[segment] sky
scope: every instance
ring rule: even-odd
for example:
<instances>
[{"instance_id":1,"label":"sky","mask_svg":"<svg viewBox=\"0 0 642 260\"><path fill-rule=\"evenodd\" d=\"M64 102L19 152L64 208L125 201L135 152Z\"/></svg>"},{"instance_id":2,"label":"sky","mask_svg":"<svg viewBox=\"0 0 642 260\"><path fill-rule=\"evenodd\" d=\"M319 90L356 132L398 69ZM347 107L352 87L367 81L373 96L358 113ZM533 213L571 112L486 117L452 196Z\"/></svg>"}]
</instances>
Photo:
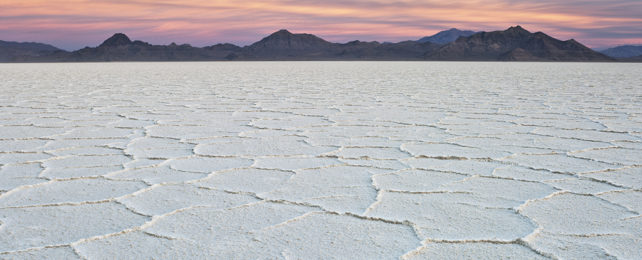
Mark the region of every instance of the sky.
<instances>
[{"instance_id":1,"label":"sky","mask_svg":"<svg viewBox=\"0 0 642 260\"><path fill-rule=\"evenodd\" d=\"M406 40L414 40L451 28L480 31L504 30L511 26L519 25L532 32L541 31L562 40L575 39L592 48L599 48L627 44L642 44L642 0L540 0L536 1L514 0L351 0L259 0L232 1L228 0L0 0L0 40L45 42L66 50L73 50L88 46L96 46L116 32L124 33L134 40L142 40L153 44L188 43L198 47L227 42L243 46L254 42L280 29L287 29L295 33L310 33L333 42L346 42L351 40L396 42Z\"/></svg>"}]
</instances>

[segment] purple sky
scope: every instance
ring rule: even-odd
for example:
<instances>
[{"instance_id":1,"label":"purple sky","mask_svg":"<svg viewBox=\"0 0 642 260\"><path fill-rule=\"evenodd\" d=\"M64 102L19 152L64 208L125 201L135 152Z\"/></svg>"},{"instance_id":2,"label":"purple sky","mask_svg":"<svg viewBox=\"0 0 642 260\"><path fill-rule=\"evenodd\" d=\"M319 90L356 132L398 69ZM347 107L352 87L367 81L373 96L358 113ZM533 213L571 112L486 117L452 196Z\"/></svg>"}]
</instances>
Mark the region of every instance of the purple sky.
<instances>
[{"instance_id":1,"label":"purple sky","mask_svg":"<svg viewBox=\"0 0 642 260\"><path fill-rule=\"evenodd\" d=\"M501 30L518 24L533 32L542 31L561 40L573 38L593 48L627 44L642 44L642 0L564 0L521 1L517 0L475 0L471 1L401 0L394 1L366 0L341 1L337 0L314 1L310 0L265 0L261 1L201 0L172 1L168 0L1 0L0 5L0 40L45 42L69 50L73 50L87 46L95 46L116 32L126 33L132 38L156 44L167 44L173 41L201 46L224 42L245 45L256 41L272 32L285 28L293 32L302 32L315 34L329 41L340 42L355 40L401 41L420 38L453 27L461 29L490 31Z\"/></svg>"}]
</instances>

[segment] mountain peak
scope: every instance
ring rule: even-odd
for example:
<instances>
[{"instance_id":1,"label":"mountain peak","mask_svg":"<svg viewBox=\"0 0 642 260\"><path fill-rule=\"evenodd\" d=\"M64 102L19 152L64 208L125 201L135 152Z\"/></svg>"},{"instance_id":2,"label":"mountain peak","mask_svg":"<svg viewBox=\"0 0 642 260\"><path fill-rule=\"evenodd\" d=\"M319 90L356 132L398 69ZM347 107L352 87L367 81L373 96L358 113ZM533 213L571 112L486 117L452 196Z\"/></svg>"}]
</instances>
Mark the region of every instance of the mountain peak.
<instances>
[{"instance_id":1,"label":"mountain peak","mask_svg":"<svg viewBox=\"0 0 642 260\"><path fill-rule=\"evenodd\" d=\"M132 42L128 36L122 33L117 33L112 36L103 42L99 47L111 46L115 46L126 45L133 43Z\"/></svg>"},{"instance_id":2,"label":"mountain peak","mask_svg":"<svg viewBox=\"0 0 642 260\"><path fill-rule=\"evenodd\" d=\"M279 30L273 34L293 34L286 29L281 29Z\"/></svg>"},{"instance_id":3,"label":"mountain peak","mask_svg":"<svg viewBox=\"0 0 642 260\"><path fill-rule=\"evenodd\" d=\"M452 28L447 30L441 31L431 36L424 37L416 41L421 43L430 42L438 44L446 44L454 41L463 36L466 37L474 34L474 31L466 30L460 30L456 28Z\"/></svg>"},{"instance_id":4,"label":"mountain peak","mask_svg":"<svg viewBox=\"0 0 642 260\"><path fill-rule=\"evenodd\" d=\"M291 39L291 38L296 36L296 35L285 29L281 29L273 33L262 39L262 41L282 41Z\"/></svg>"},{"instance_id":5,"label":"mountain peak","mask_svg":"<svg viewBox=\"0 0 642 260\"><path fill-rule=\"evenodd\" d=\"M281 29L267 36L266 38L277 38L290 37L294 34L289 31L286 29Z\"/></svg>"},{"instance_id":6,"label":"mountain peak","mask_svg":"<svg viewBox=\"0 0 642 260\"><path fill-rule=\"evenodd\" d=\"M292 49L301 50L305 50L316 49L328 46L328 45L332 44L314 35L310 34L294 34L284 29L282 29L264 38L260 41L255 43L250 46L252 48L257 48L275 50L294 50Z\"/></svg>"},{"instance_id":7,"label":"mountain peak","mask_svg":"<svg viewBox=\"0 0 642 260\"><path fill-rule=\"evenodd\" d=\"M530 32L526 30L522 27L519 25L515 25L517 26L513 26L507 29L506 32L511 32L523 34L521 33L530 33Z\"/></svg>"}]
</instances>

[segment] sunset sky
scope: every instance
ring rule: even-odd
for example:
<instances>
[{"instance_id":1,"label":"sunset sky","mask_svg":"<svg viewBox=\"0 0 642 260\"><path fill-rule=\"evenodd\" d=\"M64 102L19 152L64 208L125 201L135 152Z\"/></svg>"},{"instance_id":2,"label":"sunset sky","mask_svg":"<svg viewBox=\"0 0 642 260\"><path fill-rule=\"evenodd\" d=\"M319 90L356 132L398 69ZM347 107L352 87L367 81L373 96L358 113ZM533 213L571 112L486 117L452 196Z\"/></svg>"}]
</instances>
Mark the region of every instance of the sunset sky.
<instances>
[{"instance_id":1,"label":"sunset sky","mask_svg":"<svg viewBox=\"0 0 642 260\"><path fill-rule=\"evenodd\" d=\"M254 42L279 29L284 28L296 33L302 32L315 34L329 41L342 42L353 40L367 40L390 41L413 40L450 28L491 31L504 29L518 24L533 32L542 31L562 40L573 38L591 47L601 47L625 44L642 44L642 0L549 0L533 1L511 0L395 0L357 0L351 1L329 0L322 1L306 0L265 0L261 1L195 0L174 1L170 0L0 0L0 40L45 42L68 50L97 45L116 32L124 32L132 38L156 44L167 44L173 41L201 46L224 42L244 45Z\"/></svg>"}]
</instances>

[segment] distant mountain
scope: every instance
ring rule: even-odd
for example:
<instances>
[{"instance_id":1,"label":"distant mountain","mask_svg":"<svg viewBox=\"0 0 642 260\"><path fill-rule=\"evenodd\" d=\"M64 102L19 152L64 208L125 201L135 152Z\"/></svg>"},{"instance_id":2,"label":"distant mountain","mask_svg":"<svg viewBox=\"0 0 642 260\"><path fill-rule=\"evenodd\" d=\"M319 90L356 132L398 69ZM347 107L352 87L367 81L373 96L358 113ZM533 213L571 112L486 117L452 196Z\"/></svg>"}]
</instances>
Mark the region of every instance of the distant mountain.
<instances>
[{"instance_id":1,"label":"distant mountain","mask_svg":"<svg viewBox=\"0 0 642 260\"><path fill-rule=\"evenodd\" d=\"M0 62L12 61L17 59L21 59L21 57L28 57L48 55L54 52L63 51L51 45L41 43L29 42L19 42L1 41L0 39Z\"/></svg>"},{"instance_id":2,"label":"distant mountain","mask_svg":"<svg viewBox=\"0 0 642 260\"><path fill-rule=\"evenodd\" d=\"M36 57L24 61L31 61L64 62L68 61L83 62L90 61L94 62L105 61L196 61L225 60L225 57L242 48L229 44L219 44L202 48L194 47L188 44L153 45L142 41L133 41L126 35L122 33L116 33L97 47L88 47L72 52L58 52L48 56L42 57Z\"/></svg>"},{"instance_id":3,"label":"distant mountain","mask_svg":"<svg viewBox=\"0 0 642 260\"><path fill-rule=\"evenodd\" d=\"M615 58L629 58L642 55L642 45L625 45L623 46L619 46L612 48L607 49L600 51L602 53L608 56Z\"/></svg>"},{"instance_id":4,"label":"distant mountain","mask_svg":"<svg viewBox=\"0 0 642 260\"><path fill-rule=\"evenodd\" d=\"M294 34L286 30L282 29L244 48L240 53L240 57L244 58L269 59L273 59L284 58L289 59L319 57L324 57L331 54L336 44L331 43L311 34Z\"/></svg>"},{"instance_id":5,"label":"distant mountain","mask_svg":"<svg viewBox=\"0 0 642 260\"><path fill-rule=\"evenodd\" d=\"M104 41L99 47L114 47L126 45L129 45L133 43L128 36L122 33L116 33L111 37Z\"/></svg>"},{"instance_id":6,"label":"distant mountain","mask_svg":"<svg viewBox=\"0 0 642 260\"><path fill-rule=\"evenodd\" d=\"M247 49L260 52L267 51L273 52L288 51L297 51L320 50L325 49L333 45L333 44L312 34L294 34L284 29L282 29L266 37L255 43L251 44Z\"/></svg>"},{"instance_id":7,"label":"distant mountain","mask_svg":"<svg viewBox=\"0 0 642 260\"><path fill-rule=\"evenodd\" d=\"M248 46L242 47L231 44L218 44L201 48L185 44L154 45L138 40L133 41L124 33L117 33L107 39L97 47L88 47L72 52L61 51L52 46L48 47L39 45L43 50L27 52L4 48L2 54L9 58L0 61L11 62L63 62L136 61L207 61L230 60L449 60L492 61L498 60L507 61L613 61L613 59L592 50L573 40L561 41L540 32L531 33L517 25L504 31L474 33L469 36L460 36L456 41L445 44L439 44L431 42L407 41L395 43L388 43L353 41L346 43L333 43L311 34L295 34L285 30L280 30Z\"/></svg>"},{"instance_id":8,"label":"distant mountain","mask_svg":"<svg viewBox=\"0 0 642 260\"><path fill-rule=\"evenodd\" d=\"M286 30L280 30L249 46L245 47L236 55L236 59L241 60L357 60L420 60L423 54L439 47L439 45L428 43L419 43L411 41L407 41L398 43L386 43L354 41L343 44L329 42L314 35L308 34L294 34Z\"/></svg>"},{"instance_id":9,"label":"distant mountain","mask_svg":"<svg viewBox=\"0 0 642 260\"><path fill-rule=\"evenodd\" d=\"M361 42L363 41L353 41L339 45L340 52L335 55L335 59L344 60L422 60L422 57L425 53L433 51L440 47L440 45L428 42L426 43L419 43L415 41L405 41L397 43Z\"/></svg>"},{"instance_id":10,"label":"distant mountain","mask_svg":"<svg viewBox=\"0 0 642 260\"><path fill-rule=\"evenodd\" d=\"M463 36L464 37L472 35L476 33L476 32L468 30L459 30L455 28L439 32L431 36L424 37L416 41L421 43L430 42L438 44L446 44L454 41Z\"/></svg>"},{"instance_id":11,"label":"distant mountain","mask_svg":"<svg viewBox=\"0 0 642 260\"><path fill-rule=\"evenodd\" d=\"M435 60L445 60L512 61L613 61L613 59L590 49L574 40L561 41L551 37L541 32L531 33L520 26L514 26L504 31L484 32L477 33L467 37L462 37L451 43L445 45L436 51L426 55L426 59Z\"/></svg>"}]
</instances>

